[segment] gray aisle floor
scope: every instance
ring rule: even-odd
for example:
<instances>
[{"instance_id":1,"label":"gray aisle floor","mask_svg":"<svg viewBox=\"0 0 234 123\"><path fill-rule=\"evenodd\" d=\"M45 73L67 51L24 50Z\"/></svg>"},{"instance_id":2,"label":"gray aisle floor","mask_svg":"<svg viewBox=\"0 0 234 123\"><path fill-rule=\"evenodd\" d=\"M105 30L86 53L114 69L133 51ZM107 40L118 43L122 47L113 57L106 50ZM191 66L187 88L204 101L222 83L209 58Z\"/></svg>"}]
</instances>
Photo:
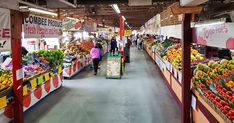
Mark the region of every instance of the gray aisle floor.
<instances>
[{"instance_id":1,"label":"gray aisle floor","mask_svg":"<svg viewBox=\"0 0 234 123\"><path fill-rule=\"evenodd\" d=\"M62 88L61 88L43 100L42 102L35 106L25 114L25 122L28 123L180 123L180 112L178 107L163 81L158 70L149 58L147 54L132 47L131 52L131 63L127 64L125 74L122 79L119 80L105 79L105 69L106 65L104 61L102 64L101 71L98 76L94 76L92 71L88 68L86 69L70 80L65 80Z\"/></svg>"}]
</instances>

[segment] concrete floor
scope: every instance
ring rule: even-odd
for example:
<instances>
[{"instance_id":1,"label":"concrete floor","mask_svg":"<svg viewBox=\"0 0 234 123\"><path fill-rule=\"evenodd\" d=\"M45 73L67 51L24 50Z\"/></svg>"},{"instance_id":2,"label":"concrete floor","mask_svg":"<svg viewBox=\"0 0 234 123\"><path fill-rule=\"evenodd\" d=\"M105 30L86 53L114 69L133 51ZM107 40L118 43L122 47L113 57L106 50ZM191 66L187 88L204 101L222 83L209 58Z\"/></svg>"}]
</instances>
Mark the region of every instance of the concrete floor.
<instances>
[{"instance_id":1,"label":"concrete floor","mask_svg":"<svg viewBox=\"0 0 234 123\"><path fill-rule=\"evenodd\" d=\"M94 76L92 71L88 68L80 73L71 80L65 80L63 87L58 90L43 100L42 102L35 106L29 111L25 113L25 122L28 123L180 123L180 111L175 101L168 90L161 77L158 70L149 58L148 55L141 51L132 48L131 53L131 63L126 65L126 72L122 79L119 80L105 79L105 62L102 63L101 71L98 76Z\"/></svg>"}]
</instances>

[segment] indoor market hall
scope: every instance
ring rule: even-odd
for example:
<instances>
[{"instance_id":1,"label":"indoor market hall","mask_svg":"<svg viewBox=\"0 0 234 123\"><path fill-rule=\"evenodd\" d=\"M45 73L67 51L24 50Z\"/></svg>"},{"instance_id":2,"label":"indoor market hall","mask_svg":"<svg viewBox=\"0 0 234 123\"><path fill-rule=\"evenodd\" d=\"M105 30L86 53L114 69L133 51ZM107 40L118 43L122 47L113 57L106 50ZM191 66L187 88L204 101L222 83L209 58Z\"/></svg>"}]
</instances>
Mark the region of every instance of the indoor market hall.
<instances>
[{"instance_id":1,"label":"indoor market hall","mask_svg":"<svg viewBox=\"0 0 234 123\"><path fill-rule=\"evenodd\" d=\"M234 123L234 0L0 0L0 123Z\"/></svg>"},{"instance_id":2,"label":"indoor market hall","mask_svg":"<svg viewBox=\"0 0 234 123\"><path fill-rule=\"evenodd\" d=\"M130 57L130 63L126 63L125 72L121 79L106 79L106 59L104 58L101 64L101 68L98 72L97 76L93 75L93 70L89 67L88 67L75 76L70 79L72 80L65 79L61 88L50 95L41 102L25 113L25 123L98 123L180 123L180 111L178 105L166 86L160 74L160 70L156 67L155 63L151 60L147 53L131 46Z\"/></svg>"}]
</instances>

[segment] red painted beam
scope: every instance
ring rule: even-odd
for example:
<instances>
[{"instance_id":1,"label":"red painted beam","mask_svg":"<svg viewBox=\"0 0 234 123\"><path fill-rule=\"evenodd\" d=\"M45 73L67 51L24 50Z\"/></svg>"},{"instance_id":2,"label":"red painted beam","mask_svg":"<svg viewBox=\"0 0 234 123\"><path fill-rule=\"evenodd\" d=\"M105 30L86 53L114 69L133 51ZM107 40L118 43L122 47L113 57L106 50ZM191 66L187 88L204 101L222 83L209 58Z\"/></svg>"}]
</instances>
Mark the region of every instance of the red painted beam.
<instances>
[{"instance_id":1,"label":"red painted beam","mask_svg":"<svg viewBox=\"0 0 234 123\"><path fill-rule=\"evenodd\" d=\"M191 21L191 14L185 14L184 19L182 26L182 35L183 33L182 40L182 77L182 116L181 114L182 118L181 119L182 123L191 123L192 121L190 109L191 109L191 92L190 88L191 78L191 70L190 51L191 53L190 49L192 40L192 30L190 25Z\"/></svg>"},{"instance_id":2,"label":"red painted beam","mask_svg":"<svg viewBox=\"0 0 234 123\"><path fill-rule=\"evenodd\" d=\"M13 77L13 94L14 98L13 103L14 119L14 123L22 123L24 122L23 117L23 86L22 88L23 83L22 78L17 78L17 73L18 75L21 74L16 71L22 68L22 56L21 39L22 25L22 15L20 12L13 10L11 10L11 43L12 55L13 71L12 69Z\"/></svg>"}]
</instances>

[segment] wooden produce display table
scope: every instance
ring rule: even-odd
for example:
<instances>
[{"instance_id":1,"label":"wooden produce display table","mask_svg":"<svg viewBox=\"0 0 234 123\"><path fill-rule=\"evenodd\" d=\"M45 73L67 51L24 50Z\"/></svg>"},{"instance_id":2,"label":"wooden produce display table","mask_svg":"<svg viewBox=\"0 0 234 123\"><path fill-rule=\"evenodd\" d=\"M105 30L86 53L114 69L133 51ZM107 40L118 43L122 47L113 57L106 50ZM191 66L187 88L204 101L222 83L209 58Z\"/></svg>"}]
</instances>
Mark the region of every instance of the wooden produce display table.
<instances>
[{"instance_id":1,"label":"wooden produce display table","mask_svg":"<svg viewBox=\"0 0 234 123\"><path fill-rule=\"evenodd\" d=\"M181 81L182 77L181 71L178 71L174 66L164 59L162 59L158 53L154 53L155 56L153 60L156 64L156 66L160 69L162 77L164 78L164 81L168 88L171 93L175 99L181 110L182 108L182 85ZM194 123L226 123L225 119L222 116L210 105L205 100L195 89L192 89L193 94L196 99L196 109L192 109L191 112L193 120ZM145 50L148 54L150 57L150 53L145 49Z\"/></svg>"}]
</instances>

